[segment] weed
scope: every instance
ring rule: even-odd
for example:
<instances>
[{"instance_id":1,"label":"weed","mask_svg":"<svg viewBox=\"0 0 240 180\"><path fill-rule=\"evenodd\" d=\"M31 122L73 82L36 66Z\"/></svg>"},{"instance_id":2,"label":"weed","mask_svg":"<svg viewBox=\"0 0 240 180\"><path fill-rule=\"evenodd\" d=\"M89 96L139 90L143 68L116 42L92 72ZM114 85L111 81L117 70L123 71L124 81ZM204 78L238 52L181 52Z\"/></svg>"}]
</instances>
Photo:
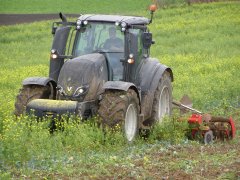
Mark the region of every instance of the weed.
<instances>
[{"instance_id":1,"label":"weed","mask_svg":"<svg viewBox=\"0 0 240 180\"><path fill-rule=\"evenodd\" d=\"M0 33L4 36L0 36L0 62L1 66L0 79L0 179L17 178L27 179L42 178L63 179L69 177L74 179L83 178L91 178L108 179L113 177L120 178L146 177L155 179L164 178L196 178L201 177L209 179L218 178L230 178L239 177L239 134L239 130L235 140L208 146L186 140L184 131L186 127L186 121L181 122L175 115L171 118L166 118L162 125L156 125L147 140L139 139L135 144L126 144L121 133L108 133L104 135L101 128L97 128L96 120L82 122L78 119L66 119L58 125L64 125L64 131L59 130L50 135L48 126L52 119L46 119L38 123L33 117L23 116L17 119L13 115L15 97L23 79L32 76L48 76L49 52L51 45L51 21L12 26L0 26ZM154 21L150 27L156 42L151 51L151 55L160 59L161 63L171 66L174 73L174 98L179 99L184 94L188 94L193 100L194 107L198 108L202 111L211 112L215 115L234 116L238 130L240 120L239 113L240 71L239 30L239 2L225 3L216 3L161 9L155 13ZM46 1L47 8L42 12L54 12L59 9L68 12L105 12L109 13L113 12L138 14L147 14L140 7L147 5L149 1L144 1L142 6L140 1L117 2L110 8L107 1L98 6L81 6L84 10L76 6L69 8L70 0L64 7L53 6L52 1ZM4 13L11 12L33 12L40 12L43 8L39 3L29 4L24 0L18 8L15 1L7 1L0 5L0 11ZM121 9L115 7L119 7L121 2Z\"/></svg>"},{"instance_id":2,"label":"weed","mask_svg":"<svg viewBox=\"0 0 240 180\"><path fill-rule=\"evenodd\" d=\"M151 141L157 140L160 141L168 141L175 144L175 143L179 143L183 141L185 139L186 133L187 128L188 130L188 125L187 120L181 120L180 121L179 116L174 115L173 117L165 117L162 123L156 124L151 131L149 139Z\"/></svg>"}]
</instances>

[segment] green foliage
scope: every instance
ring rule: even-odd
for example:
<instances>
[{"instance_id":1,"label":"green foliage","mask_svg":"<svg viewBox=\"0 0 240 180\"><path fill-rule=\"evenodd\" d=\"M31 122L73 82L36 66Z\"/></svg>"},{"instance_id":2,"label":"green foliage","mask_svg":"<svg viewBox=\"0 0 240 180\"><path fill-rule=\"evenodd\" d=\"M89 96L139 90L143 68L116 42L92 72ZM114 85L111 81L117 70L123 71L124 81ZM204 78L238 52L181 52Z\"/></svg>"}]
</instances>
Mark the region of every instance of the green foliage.
<instances>
[{"instance_id":1,"label":"green foliage","mask_svg":"<svg viewBox=\"0 0 240 180\"><path fill-rule=\"evenodd\" d=\"M175 99L180 99L183 94L188 94L191 98L195 107L203 111L208 111L225 101L232 105L237 106L237 100L239 103L240 81L240 71L237 70L240 65L240 53L239 49L240 35L239 36L240 27L236 25L240 23L239 13L240 3L214 3L210 5L208 4L195 5L184 8L174 8L174 10L161 10L156 13L154 21L150 28L153 33L153 37L156 43L152 48L152 56L159 58L162 63L172 67L174 74L174 95Z\"/></svg>"},{"instance_id":2,"label":"green foliage","mask_svg":"<svg viewBox=\"0 0 240 180\"><path fill-rule=\"evenodd\" d=\"M166 118L162 125L158 125L153 128L149 138L145 140L140 139L134 144L127 144L121 133L103 132L95 123L96 119L83 123L77 119L65 120L60 124L64 126L64 131L59 130L50 135L48 128L50 119L39 123L31 117L22 117L17 119L12 115L15 98L24 78L34 76L48 76L49 54L52 38L50 21L35 23L0 27L0 62L1 66L0 79L0 179L16 178L23 179L48 179L72 177L74 179L81 177L105 179L110 177L117 178L158 178L162 175L174 175L176 171L176 178L181 172L186 177L205 177L209 179L217 178L206 174L209 170L221 172L218 177L228 178L237 177L239 150L239 131L237 133L237 138L230 143L214 145L210 147L201 145L195 142L177 145L185 140L186 121L181 122L177 117ZM211 112L215 115L233 116L239 130L240 82L240 52L239 17L240 3L220 3L204 4L164 9L157 11L150 29L156 42L151 48L151 56L156 57L164 64L172 67L174 74L174 99L180 99L183 94L188 94L193 100L194 107ZM43 7L36 1L32 4L26 4L30 1L24 0L16 7L16 0L0 2L0 12L53 12L62 10L71 13L87 12L139 14L144 15L147 11L140 11L150 2L144 1L120 1L107 6L111 1L100 2L99 6L87 6L85 1L75 1L75 6L70 6L70 1L61 7L54 1L55 7L52 1L45 1L47 6ZM85 3L81 10L76 3ZM222 167L226 169L226 174L222 171Z\"/></svg>"},{"instance_id":3,"label":"green foliage","mask_svg":"<svg viewBox=\"0 0 240 180\"><path fill-rule=\"evenodd\" d=\"M101 128L96 127L95 123L91 123L87 122L83 123L78 119L74 118L69 119L64 117L61 123L57 123L57 129L52 135L49 130L50 119L45 119L38 123L35 118L26 116L24 117L20 117L13 121L11 117L6 118L4 122L3 133L0 140L1 145L0 154L0 169L5 170L9 170L13 168L19 169L20 168L41 169L46 170L50 168L53 170L57 170L62 166L72 159L71 153L72 154L78 153L80 157L93 151L101 152L110 149L117 149L125 145L124 137L116 133L112 133L108 132L104 134Z\"/></svg>"},{"instance_id":4,"label":"green foliage","mask_svg":"<svg viewBox=\"0 0 240 180\"><path fill-rule=\"evenodd\" d=\"M149 139L151 141L155 140L160 141L168 141L174 144L182 142L186 137L186 132L188 128L187 117L183 118L180 119L178 114L176 114L172 117L168 117L164 118L163 122L155 125L151 131Z\"/></svg>"},{"instance_id":5,"label":"green foliage","mask_svg":"<svg viewBox=\"0 0 240 180\"><path fill-rule=\"evenodd\" d=\"M175 6L173 7L185 5L187 4L187 0L156 0L158 7L163 8L170 7L172 7Z\"/></svg>"},{"instance_id":6,"label":"green foliage","mask_svg":"<svg viewBox=\"0 0 240 180\"><path fill-rule=\"evenodd\" d=\"M109 0L99 1L101 0L90 0L92 1L84 0L70 0L66 1L62 0L54 1L56 0L40 0L42 1L34 0L21 0L21 3L17 0L10 0L12 1L4 0L0 0L0 13L24 13L28 14L33 13L57 13L61 12L68 13L74 13L78 14L89 13L89 14L96 13L108 14L112 13L123 14L140 14L142 10L147 9L147 8L151 1L141 0L136 1L128 0L115 1Z\"/></svg>"}]
</instances>

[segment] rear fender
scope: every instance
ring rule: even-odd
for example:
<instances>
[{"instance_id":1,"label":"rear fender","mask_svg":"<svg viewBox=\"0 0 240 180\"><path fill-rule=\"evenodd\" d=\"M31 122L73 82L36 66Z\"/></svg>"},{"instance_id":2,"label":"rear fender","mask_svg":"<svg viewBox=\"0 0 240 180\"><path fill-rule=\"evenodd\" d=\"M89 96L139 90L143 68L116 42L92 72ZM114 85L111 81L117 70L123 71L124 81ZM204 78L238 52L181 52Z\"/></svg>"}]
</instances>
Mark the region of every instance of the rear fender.
<instances>
[{"instance_id":1,"label":"rear fender","mask_svg":"<svg viewBox=\"0 0 240 180\"><path fill-rule=\"evenodd\" d=\"M152 79L150 87L150 91L155 91L158 85L158 84L164 73L164 72L168 72L171 78L172 83L173 81L173 74L171 68L168 67L162 64L159 64L157 71Z\"/></svg>"},{"instance_id":2,"label":"rear fender","mask_svg":"<svg viewBox=\"0 0 240 180\"><path fill-rule=\"evenodd\" d=\"M129 89L133 89L137 94L139 101L139 105L141 105L141 100L140 91L138 89L133 83L121 81L107 81L103 86L103 90L115 90L128 91Z\"/></svg>"},{"instance_id":3,"label":"rear fender","mask_svg":"<svg viewBox=\"0 0 240 180\"><path fill-rule=\"evenodd\" d=\"M146 59L145 63L143 64L141 69L140 72L140 77L139 82L141 89L141 95L142 101L141 105L142 113L143 113L145 118L147 119L147 118L151 117L152 107L154 98L154 94L156 89L158 85L160 80L165 72L168 72L170 75L172 82L173 80L173 74L171 68L168 67L160 63L159 62L157 59Z\"/></svg>"},{"instance_id":4,"label":"rear fender","mask_svg":"<svg viewBox=\"0 0 240 180\"><path fill-rule=\"evenodd\" d=\"M165 71L169 72L172 82L173 80L173 74L171 68L168 67L163 64L159 63L160 62L156 59L152 59L148 58L142 66L140 72L140 77L139 82L142 92L145 92L150 90L154 92L157 87L158 83L162 76Z\"/></svg>"}]
</instances>

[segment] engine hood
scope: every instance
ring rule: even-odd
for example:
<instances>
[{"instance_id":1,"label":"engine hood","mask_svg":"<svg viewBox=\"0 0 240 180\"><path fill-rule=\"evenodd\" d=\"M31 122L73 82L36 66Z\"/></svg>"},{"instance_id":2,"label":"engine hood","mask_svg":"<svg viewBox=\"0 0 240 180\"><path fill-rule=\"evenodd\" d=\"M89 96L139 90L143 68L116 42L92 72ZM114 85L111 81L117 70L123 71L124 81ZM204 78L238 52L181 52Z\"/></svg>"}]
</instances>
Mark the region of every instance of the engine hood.
<instances>
[{"instance_id":1,"label":"engine hood","mask_svg":"<svg viewBox=\"0 0 240 180\"><path fill-rule=\"evenodd\" d=\"M63 92L62 94L69 97L76 97L82 94L86 94L85 95L89 100L94 98L98 90L102 85L103 83L107 81L108 78L107 73L107 68L106 61L104 55L97 53L93 54L91 54L85 55L72 59L66 61L63 66L60 72L58 80L58 85L61 89ZM78 90L82 89L81 92Z\"/></svg>"}]
</instances>

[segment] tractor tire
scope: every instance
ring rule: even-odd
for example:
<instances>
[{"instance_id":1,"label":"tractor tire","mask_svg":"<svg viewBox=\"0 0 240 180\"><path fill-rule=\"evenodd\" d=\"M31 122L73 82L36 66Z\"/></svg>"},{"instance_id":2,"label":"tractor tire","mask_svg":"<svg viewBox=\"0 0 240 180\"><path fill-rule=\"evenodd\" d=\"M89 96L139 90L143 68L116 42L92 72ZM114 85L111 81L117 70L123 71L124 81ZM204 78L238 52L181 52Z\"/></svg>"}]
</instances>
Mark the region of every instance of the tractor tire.
<instances>
[{"instance_id":1,"label":"tractor tire","mask_svg":"<svg viewBox=\"0 0 240 180\"><path fill-rule=\"evenodd\" d=\"M26 111L26 107L28 103L32 100L37 99L49 99L50 95L50 88L47 86L29 85L25 85L27 86L23 86L19 91L19 94L17 95L15 105L15 109L14 114L17 116L19 116L25 113Z\"/></svg>"},{"instance_id":2,"label":"tractor tire","mask_svg":"<svg viewBox=\"0 0 240 180\"><path fill-rule=\"evenodd\" d=\"M167 72L165 72L160 80L156 90L155 90L153 103L152 110L152 114L151 118L147 121L147 124L150 126L156 123L161 123L163 120L164 116L169 115L171 115L172 109L172 91L171 78L169 73Z\"/></svg>"},{"instance_id":3,"label":"tractor tire","mask_svg":"<svg viewBox=\"0 0 240 180\"><path fill-rule=\"evenodd\" d=\"M128 142L130 142L134 141L134 140L138 134L139 128L139 116L138 116L140 111L139 102L138 96L134 90L131 89L127 91L128 92L115 90L106 91L103 96L103 98L100 103L100 107L99 108L98 113L101 118L103 127L109 127L112 129L116 129L120 128L126 138Z\"/></svg>"}]
</instances>

